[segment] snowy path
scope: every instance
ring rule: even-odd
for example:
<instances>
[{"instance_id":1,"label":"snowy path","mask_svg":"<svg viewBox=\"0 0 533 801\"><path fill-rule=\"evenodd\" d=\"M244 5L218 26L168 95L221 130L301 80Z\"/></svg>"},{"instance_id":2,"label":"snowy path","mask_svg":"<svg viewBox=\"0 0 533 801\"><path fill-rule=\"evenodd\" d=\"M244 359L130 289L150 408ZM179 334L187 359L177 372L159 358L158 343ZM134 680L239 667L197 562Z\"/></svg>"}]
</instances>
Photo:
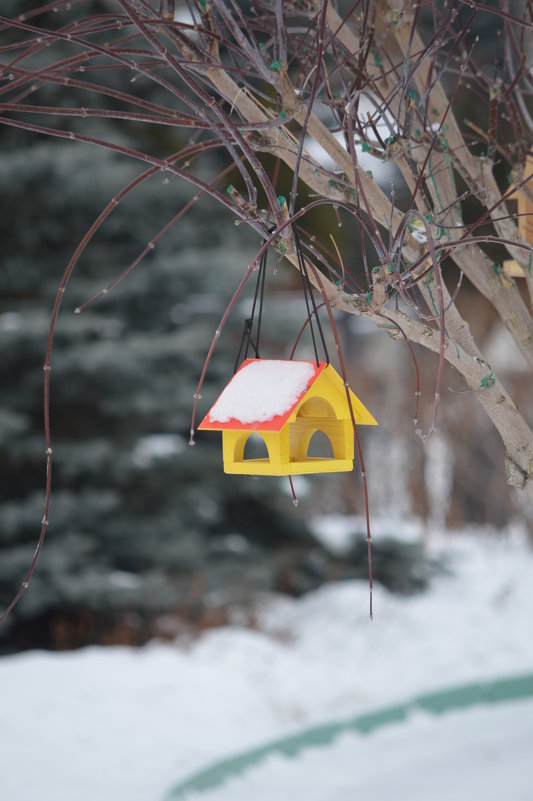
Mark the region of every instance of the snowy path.
<instances>
[{"instance_id":1,"label":"snowy path","mask_svg":"<svg viewBox=\"0 0 533 801\"><path fill-rule=\"evenodd\" d=\"M439 545L449 553L450 574L435 579L429 593L401 599L378 588L375 595L375 622L369 624L367 589L363 581L327 586L299 601L275 599L265 605L260 620L262 632L233 628L209 632L190 648L154 644L143 649L95 648L64 654L32 652L0 660L0 799L9 801L159 801L174 783L210 762L318 722L343 718L430 690L465 682L533 672L533 557L519 537L501 541L463 537ZM358 797L357 789L379 801L389 801L385 773L395 776L395 801L403 801L402 781L414 771L420 792L409 789L409 801L420 800L429 781L435 788L446 770L461 768L461 787L470 788L470 796L492 801L499 763L502 776L524 777L524 755L533 752L532 705L526 702L490 710L479 709L435 719L416 716L406 726L388 727L366 738L346 735L334 747L353 752L353 774L334 768L338 786L319 789L303 763L290 763L256 768L263 795L257 790L205 796L222 801L244 798L331 801ZM300 757L332 767L333 749ZM282 791L279 781L294 785L308 781L305 795ZM516 784L506 784L504 796L531 801ZM437 760L441 738L449 745L446 759ZM430 792L431 801L453 797ZM454 792L454 801L468 797Z\"/></svg>"},{"instance_id":2,"label":"snowy path","mask_svg":"<svg viewBox=\"0 0 533 801\"><path fill-rule=\"evenodd\" d=\"M512 703L502 708L482 708L450 713L441 718L419 715L405 724L392 725L369 735L344 734L331 747L308 749L296 759L270 756L259 766L228 780L215 790L187 795L190 801L269 801L276 798L294 801L347 801L351 799L370 799L377 801L497 801L510 798L514 801L530 801L533 795L531 761L533 738L533 700L526 702Z\"/></svg>"}]
</instances>

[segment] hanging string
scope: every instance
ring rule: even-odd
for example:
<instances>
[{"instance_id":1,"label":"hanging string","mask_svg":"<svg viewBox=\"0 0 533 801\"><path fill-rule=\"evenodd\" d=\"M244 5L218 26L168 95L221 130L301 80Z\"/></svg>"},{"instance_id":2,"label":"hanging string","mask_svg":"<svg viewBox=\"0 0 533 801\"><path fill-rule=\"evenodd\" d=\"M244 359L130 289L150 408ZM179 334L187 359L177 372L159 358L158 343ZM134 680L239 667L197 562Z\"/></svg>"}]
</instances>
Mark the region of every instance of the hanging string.
<instances>
[{"instance_id":1,"label":"hanging string","mask_svg":"<svg viewBox=\"0 0 533 801\"><path fill-rule=\"evenodd\" d=\"M259 266L251 314L244 322L243 332L240 345L235 364L234 373L238 369L241 359L241 355L244 347L244 355L243 360L247 360L249 347L251 346L255 354L255 358L260 358L259 349L259 342L260 338L263 306L267 256L267 250L261 257ZM258 304L258 319L255 343L252 338L253 325L256 307Z\"/></svg>"},{"instance_id":2,"label":"hanging string","mask_svg":"<svg viewBox=\"0 0 533 801\"><path fill-rule=\"evenodd\" d=\"M316 339L313 324L313 316L316 323L322 345L324 352L326 363L330 363L329 355L314 296L307 268L301 247L299 235L294 224L292 227L298 261L299 269L301 277L308 318L308 322L312 339L316 364L319 365L319 360ZM311 302L312 312L309 303L309 298Z\"/></svg>"},{"instance_id":3,"label":"hanging string","mask_svg":"<svg viewBox=\"0 0 533 801\"><path fill-rule=\"evenodd\" d=\"M259 289L259 298L258 315L256 341L254 348L257 358L259 358L259 343L260 339L262 318L264 298L264 291L267 260L267 253L266 250L261 259L252 310L252 322L257 301L258 291ZM248 349L248 345L251 344L251 339L249 339L246 347L245 358L247 358Z\"/></svg>"},{"instance_id":4,"label":"hanging string","mask_svg":"<svg viewBox=\"0 0 533 801\"><path fill-rule=\"evenodd\" d=\"M245 319L242 336L233 372L237 372L242 359L247 360L250 347L256 358L260 358L259 347L263 309L267 258L267 251L265 251L261 258L258 269L258 273L250 317ZM307 321L311 334L315 359L317 366L319 365L318 345L313 320L315 321L327 364L331 363L312 288L306 263L303 255L299 236L294 224L292 228L307 313ZM256 310L257 308L257 328L255 341L252 335Z\"/></svg>"}]
</instances>

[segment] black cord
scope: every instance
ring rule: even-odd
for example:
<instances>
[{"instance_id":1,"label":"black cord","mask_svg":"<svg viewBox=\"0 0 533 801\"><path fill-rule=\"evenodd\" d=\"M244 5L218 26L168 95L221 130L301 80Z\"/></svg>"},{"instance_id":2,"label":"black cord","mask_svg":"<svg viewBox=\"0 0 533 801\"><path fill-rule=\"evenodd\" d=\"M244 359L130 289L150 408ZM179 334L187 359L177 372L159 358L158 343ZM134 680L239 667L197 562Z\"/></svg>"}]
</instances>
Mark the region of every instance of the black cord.
<instances>
[{"instance_id":1,"label":"black cord","mask_svg":"<svg viewBox=\"0 0 533 801\"><path fill-rule=\"evenodd\" d=\"M307 274L306 269L299 247L297 245L297 254L299 266L299 270L301 278L309 325L317 367L319 366L319 359L311 312L309 303L308 292L309 291L308 284L309 279Z\"/></svg>"},{"instance_id":2,"label":"black cord","mask_svg":"<svg viewBox=\"0 0 533 801\"><path fill-rule=\"evenodd\" d=\"M244 321L243 332L239 349L234 368L234 374L237 370L241 360L241 355L245 345L243 361L248 357L248 352L250 345L255 353L255 358L260 358L259 349L259 341L260 337L264 295L267 255L266 250L261 258L258 270L258 274L252 307L251 316ZM255 342L252 338L253 324L257 304L259 304L258 309L258 319L257 332Z\"/></svg>"},{"instance_id":3,"label":"black cord","mask_svg":"<svg viewBox=\"0 0 533 801\"><path fill-rule=\"evenodd\" d=\"M247 359L249 348L252 348L256 358L260 358L259 347L264 299L264 294L267 259L267 251L265 251L260 260L251 314L244 322L243 331L234 369L234 374L238 370L241 360L241 355L244 349L243 361ZM313 293L308 271L303 254L300 239L296 228L293 224L292 227L303 291L306 306L308 322L311 334L316 364L319 366L319 360L317 342L313 322L314 316L327 364L331 363L315 299ZM255 341L252 336L256 307L258 312L257 319L257 329Z\"/></svg>"},{"instance_id":4,"label":"black cord","mask_svg":"<svg viewBox=\"0 0 533 801\"><path fill-rule=\"evenodd\" d=\"M308 316L309 325L311 333L317 367L319 363L318 353L313 325L313 314L315 319L325 356L326 364L330 363L329 355L322 327L307 268L302 251L299 235L294 224L292 227L302 281ZM312 314L309 307L308 294L313 308Z\"/></svg>"},{"instance_id":5,"label":"black cord","mask_svg":"<svg viewBox=\"0 0 533 801\"><path fill-rule=\"evenodd\" d=\"M264 298L264 292L266 271L267 255L266 250L260 261L258 278L257 279L251 316L253 322L258 295L259 292L259 298L258 317L256 339L255 346L250 338L245 352L245 358L247 358L248 348L248 344L252 344L256 354L256 358L259 358L259 346Z\"/></svg>"}]
</instances>

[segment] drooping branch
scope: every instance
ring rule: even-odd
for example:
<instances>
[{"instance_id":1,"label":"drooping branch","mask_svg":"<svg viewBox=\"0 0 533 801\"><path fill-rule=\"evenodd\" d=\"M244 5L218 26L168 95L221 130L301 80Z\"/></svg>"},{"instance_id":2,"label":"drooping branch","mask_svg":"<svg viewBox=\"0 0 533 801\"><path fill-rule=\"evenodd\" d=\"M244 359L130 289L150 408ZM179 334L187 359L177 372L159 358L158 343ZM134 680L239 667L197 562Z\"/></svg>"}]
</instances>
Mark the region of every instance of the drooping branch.
<instances>
[{"instance_id":1,"label":"drooping branch","mask_svg":"<svg viewBox=\"0 0 533 801\"><path fill-rule=\"evenodd\" d=\"M524 419L479 350L447 287L445 261L449 256L476 289L489 300L531 367L533 363L533 318L516 282L504 274L485 246L498 245L521 264L533 299L532 246L520 239L510 203L513 190L501 190L495 177L496 158L504 161L520 189L528 190L524 164L533 133L528 107L532 88L525 55L532 16L525 8L522 20L509 15L506 4L469 4L463 9L426 3L434 22L430 33L420 31L423 9L413 2L360 0L340 16L332 3L259 1L249 9L225 0L191 2L189 19L179 21L174 0L118 0L109 7L117 14L84 15L76 3L57 2L63 22L57 31L40 25L37 11L13 20L0 16L1 32L10 31L12 38L0 47L0 123L34 133L89 143L142 162L147 175L160 169L191 183L202 194L208 194L259 235L263 248L272 246L299 269L290 226L297 223L305 233L305 216L315 208L339 210L350 223L350 240L359 242L364 276L339 263L341 257L303 232L302 248L315 265L309 276L331 306L348 313L365 316L396 339L407 339L436 353L440 359L431 432L437 421L439 387L444 359L457 370L496 426L507 451L507 482L520 487L533 499L533 436ZM139 125L162 126L175 137L191 135L180 151L166 157L84 129L85 121L109 120L131 132ZM468 40L468 25L486 12L505 21L504 57L490 80L476 64L476 45ZM228 160L215 171L223 175L232 165L241 183L225 192L212 181L195 173L190 154L224 150ZM457 121L455 100L469 80L487 111L487 132ZM388 195L365 167L366 153L399 169L398 185ZM83 104L47 102L47 91L63 86L83 94ZM464 223L463 199L474 198L484 209L474 222ZM517 134L515 143L503 134L497 110L504 110ZM287 166L283 175L289 202L278 201L279 164ZM155 97L136 94L136 78L158 91ZM133 268L130 264L108 287L112 287ZM74 119L73 131L65 130L64 119ZM402 190L408 193L408 201L395 202ZM66 283L54 308L54 322ZM50 126L35 121L45 114Z\"/></svg>"}]
</instances>

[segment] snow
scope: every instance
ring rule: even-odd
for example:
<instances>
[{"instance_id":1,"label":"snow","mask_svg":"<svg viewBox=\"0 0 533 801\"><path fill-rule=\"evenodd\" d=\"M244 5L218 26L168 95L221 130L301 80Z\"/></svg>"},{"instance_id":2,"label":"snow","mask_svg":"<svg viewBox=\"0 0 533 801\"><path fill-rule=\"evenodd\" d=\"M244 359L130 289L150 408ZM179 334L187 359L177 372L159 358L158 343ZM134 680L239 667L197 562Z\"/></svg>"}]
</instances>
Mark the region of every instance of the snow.
<instances>
[{"instance_id":1,"label":"snow","mask_svg":"<svg viewBox=\"0 0 533 801\"><path fill-rule=\"evenodd\" d=\"M257 360L244 365L235 375L210 411L209 418L212 423L226 423L233 418L243 424L260 423L269 421L288 412L306 390L316 373L316 365L310 362L273 360Z\"/></svg>"},{"instance_id":2,"label":"snow","mask_svg":"<svg viewBox=\"0 0 533 801\"><path fill-rule=\"evenodd\" d=\"M259 766L211 791L189 794L190 801L271 801L278 798L293 801L341 801L370 798L380 801L471 801L475 799L494 801L512 797L514 801L531 801L530 761L533 738L533 700L497 708L483 707L471 710L450 713L443 718L420 714L403 724L386 727L368 736L346 733L329 748L311 748L296 759L289 759L279 755L271 755Z\"/></svg>"},{"instance_id":3,"label":"snow","mask_svg":"<svg viewBox=\"0 0 533 801\"><path fill-rule=\"evenodd\" d=\"M445 560L446 570L434 579L429 592L409 597L394 596L375 586L375 622L368 621L368 589L365 581L334 582L298 600L277 596L265 598L258 606L254 631L236 625L207 632L194 642L153 643L143 649L93 647L70 653L29 652L0 659L0 784L5 801L162 801L173 785L212 762L316 724L349 717L411 699L421 693L465 683L533 672L533 556L519 524L495 537L493 532L430 535L428 549ZM345 734L328 747L304 750L294 762L275 755L216 790L194 797L199 801L262 800L333 801L371 797L379 801L432 801L509 798L531 801L530 756L533 739L533 705L527 700L488 707L482 705L436 717L420 713L365 735ZM386 528L375 521L374 538ZM416 536L416 525L404 535ZM316 530L328 529L323 520ZM332 530L342 530L338 520Z\"/></svg>"},{"instance_id":4,"label":"snow","mask_svg":"<svg viewBox=\"0 0 533 801\"><path fill-rule=\"evenodd\" d=\"M511 335L504 325L499 323L495 323L490 331L486 345L485 351L488 362L493 370L497 371L498 374L502 373L529 374L530 369L523 354L517 347Z\"/></svg>"},{"instance_id":5,"label":"snow","mask_svg":"<svg viewBox=\"0 0 533 801\"><path fill-rule=\"evenodd\" d=\"M373 177L377 183L383 186L390 182L392 178L396 177L396 171L394 165L374 156L363 150L361 144L356 144L355 148L357 155L358 164L361 169L371 172ZM315 140L310 137L306 137L305 142L305 149L310 154L313 159L326 169L331 170L337 166L336 163L320 144ZM332 134L335 139L346 149L346 145L343 132L339 131ZM382 131L386 137L391 136L384 125Z\"/></svg>"},{"instance_id":6,"label":"snow","mask_svg":"<svg viewBox=\"0 0 533 801\"><path fill-rule=\"evenodd\" d=\"M311 533L332 555L345 556L353 547L356 539L360 537L363 532L366 537L366 520L363 516L349 515L327 515L314 517L310 522ZM404 542L419 542L424 535L425 528L421 520L389 518L385 517L375 518L371 517L371 529L372 537L379 541L383 537L389 537L392 530L395 539Z\"/></svg>"},{"instance_id":7,"label":"snow","mask_svg":"<svg viewBox=\"0 0 533 801\"><path fill-rule=\"evenodd\" d=\"M5 312L0 315L0 331L18 331L23 325L23 316L16 312Z\"/></svg>"},{"instance_id":8,"label":"snow","mask_svg":"<svg viewBox=\"0 0 533 801\"><path fill-rule=\"evenodd\" d=\"M138 466L142 468L147 468L152 466L155 462L169 458L183 452L186 447L186 442L184 438L178 435L166 434L153 434L142 437L138 440L132 454L132 461Z\"/></svg>"},{"instance_id":9,"label":"snow","mask_svg":"<svg viewBox=\"0 0 533 801\"><path fill-rule=\"evenodd\" d=\"M373 178L381 185L389 187L391 180L401 180L401 176L396 166L389 161L376 157L364 150L361 144L356 143L355 147L359 168L372 173ZM366 129L368 123L367 115L371 114L378 132L382 139L386 140L394 134L394 128L393 121L389 119L385 112L381 113L377 111L379 104L379 98L374 98L374 103L369 96L361 93L358 104L358 116ZM305 149L312 157L316 161L326 169L333 170L339 166L316 140L308 135L305 140ZM328 108L315 104L314 109L326 124L329 117ZM332 135L346 151L346 143L343 131L335 131ZM369 139L374 140L374 134L369 131Z\"/></svg>"}]
</instances>

